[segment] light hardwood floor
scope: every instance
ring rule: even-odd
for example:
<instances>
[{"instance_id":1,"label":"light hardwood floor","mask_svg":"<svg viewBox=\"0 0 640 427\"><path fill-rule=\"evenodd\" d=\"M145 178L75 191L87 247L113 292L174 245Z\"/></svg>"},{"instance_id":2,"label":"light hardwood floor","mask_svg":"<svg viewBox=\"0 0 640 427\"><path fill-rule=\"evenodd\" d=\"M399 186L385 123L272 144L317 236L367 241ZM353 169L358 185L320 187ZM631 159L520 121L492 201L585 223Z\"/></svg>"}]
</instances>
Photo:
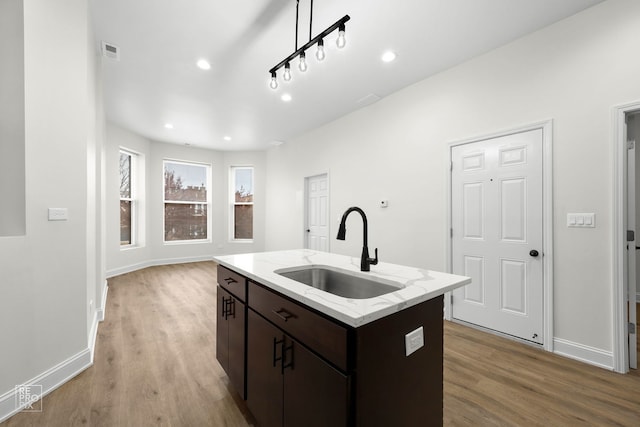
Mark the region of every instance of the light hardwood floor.
<instances>
[{"instance_id":1,"label":"light hardwood floor","mask_svg":"<svg viewBox=\"0 0 640 427\"><path fill-rule=\"evenodd\" d=\"M151 268L110 279L105 321L100 324L93 366L43 399L43 413L20 413L0 425L4 427L27 426L214 426L249 426L255 425L243 402L231 391L226 377L215 358L215 293L216 271L213 261ZM637 373L621 375L545 352L535 348L445 321L444 402L444 426L539 426L609 425L640 426L640 377Z\"/></svg>"}]
</instances>

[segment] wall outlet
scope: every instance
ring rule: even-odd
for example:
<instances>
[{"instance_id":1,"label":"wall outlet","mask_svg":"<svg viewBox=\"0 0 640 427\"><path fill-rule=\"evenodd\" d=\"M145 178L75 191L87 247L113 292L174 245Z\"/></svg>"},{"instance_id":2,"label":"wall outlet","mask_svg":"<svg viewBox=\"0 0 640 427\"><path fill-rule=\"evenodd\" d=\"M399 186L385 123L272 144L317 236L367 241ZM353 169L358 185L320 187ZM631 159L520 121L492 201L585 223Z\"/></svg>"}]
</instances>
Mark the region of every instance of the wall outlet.
<instances>
[{"instance_id":1,"label":"wall outlet","mask_svg":"<svg viewBox=\"0 0 640 427\"><path fill-rule=\"evenodd\" d=\"M415 330L405 335L405 350L406 356L408 356L420 348L424 346L424 332L422 326Z\"/></svg>"}]
</instances>

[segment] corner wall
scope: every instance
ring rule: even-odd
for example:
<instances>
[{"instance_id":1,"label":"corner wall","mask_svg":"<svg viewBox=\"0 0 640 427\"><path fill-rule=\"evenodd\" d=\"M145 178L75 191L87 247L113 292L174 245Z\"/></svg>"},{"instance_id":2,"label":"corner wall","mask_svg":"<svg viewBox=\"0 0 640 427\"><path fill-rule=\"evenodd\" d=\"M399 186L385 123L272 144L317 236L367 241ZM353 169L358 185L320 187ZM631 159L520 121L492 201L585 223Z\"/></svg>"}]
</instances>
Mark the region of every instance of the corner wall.
<instances>
[{"instance_id":1,"label":"corner wall","mask_svg":"<svg viewBox=\"0 0 640 427\"><path fill-rule=\"evenodd\" d=\"M89 308L89 300L95 300L100 255L98 227L89 217L95 214L99 178L87 181L91 166L99 162L99 96L87 2L82 0L51 1L47 0L29 0L24 2L24 115L26 232L24 236L0 237L0 366L0 421L20 409L15 407L14 386L25 384L41 385L46 394L91 364L90 331L96 309ZM64 221L47 221L47 211L49 207L68 208L68 219Z\"/></svg>"},{"instance_id":2,"label":"corner wall","mask_svg":"<svg viewBox=\"0 0 640 427\"><path fill-rule=\"evenodd\" d=\"M371 105L268 151L267 191L270 199L266 214L266 251L302 247L304 177L329 171L331 192L331 234L335 233L341 212L354 205L364 208L369 218L369 247L379 247L380 260L446 271L448 144L553 118L554 284L554 335L561 353L612 368L612 291L610 258L612 187L610 124L612 106L640 99L640 57L627 54L637 50L640 37L640 3L629 0L611 0L400 91ZM332 252L358 256L361 243L361 225L353 223L345 242L332 241ZM596 229L567 229L567 212L595 212ZM380 199L389 199L389 208L377 207ZM410 60L410 56L399 55L398 61Z\"/></svg>"}]
</instances>

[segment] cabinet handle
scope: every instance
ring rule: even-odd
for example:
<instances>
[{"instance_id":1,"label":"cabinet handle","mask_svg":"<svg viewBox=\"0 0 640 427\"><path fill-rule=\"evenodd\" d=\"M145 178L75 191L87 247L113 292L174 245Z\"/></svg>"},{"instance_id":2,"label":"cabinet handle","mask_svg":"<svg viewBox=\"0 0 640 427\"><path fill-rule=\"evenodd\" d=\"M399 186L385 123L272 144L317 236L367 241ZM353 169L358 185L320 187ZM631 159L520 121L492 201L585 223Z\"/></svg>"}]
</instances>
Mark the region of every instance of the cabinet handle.
<instances>
[{"instance_id":1,"label":"cabinet handle","mask_svg":"<svg viewBox=\"0 0 640 427\"><path fill-rule=\"evenodd\" d=\"M235 318L235 299L233 298L229 298L228 302L227 313L226 311L227 319L229 316L233 316L231 317Z\"/></svg>"},{"instance_id":2,"label":"cabinet handle","mask_svg":"<svg viewBox=\"0 0 640 427\"><path fill-rule=\"evenodd\" d=\"M281 348L281 354L283 350L284 338L284 337L280 340L276 340L275 336L273 339L273 367L275 368L277 364L278 361L283 360L283 356L277 357L277 348L279 344Z\"/></svg>"},{"instance_id":3,"label":"cabinet handle","mask_svg":"<svg viewBox=\"0 0 640 427\"><path fill-rule=\"evenodd\" d=\"M284 376L284 369L289 368L293 369L294 365L294 344L292 341L291 344L287 346L283 346L283 359L281 367L281 372ZM290 351L291 353L290 358L287 357L287 353Z\"/></svg>"},{"instance_id":4,"label":"cabinet handle","mask_svg":"<svg viewBox=\"0 0 640 427\"><path fill-rule=\"evenodd\" d=\"M226 321L226 310L227 306L226 301L226 299L223 295L221 302L221 317L225 318Z\"/></svg>"},{"instance_id":5,"label":"cabinet handle","mask_svg":"<svg viewBox=\"0 0 640 427\"><path fill-rule=\"evenodd\" d=\"M296 316L288 312L284 309L278 309L280 310L273 309L272 312L278 316L280 318L286 322L291 318L295 318Z\"/></svg>"},{"instance_id":6,"label":"cabinet handle","mask_svg":"<svg viewBox=\"0 0 640 427\"><path fill-rule=\"evenodd\" d=\"M238 283L234 278L230 277L226 278L224 280L228 285L234 283Z\"/></svg>"}]
</instances>

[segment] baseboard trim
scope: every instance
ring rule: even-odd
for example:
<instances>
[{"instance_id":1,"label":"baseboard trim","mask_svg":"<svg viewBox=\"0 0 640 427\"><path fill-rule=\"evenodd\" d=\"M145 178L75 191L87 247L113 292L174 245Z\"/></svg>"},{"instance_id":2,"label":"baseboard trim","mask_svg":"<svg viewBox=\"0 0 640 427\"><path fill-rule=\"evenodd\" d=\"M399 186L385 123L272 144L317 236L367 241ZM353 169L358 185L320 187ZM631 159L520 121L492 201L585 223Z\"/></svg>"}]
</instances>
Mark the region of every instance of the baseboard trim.
<instances>
[{"instance_id":1,"label":"baseboard trim","mask_svg":"<svg viewBox=\"0 0 640 427\"><path fill-rule=\"evenodd\" d=\"M95 347L96 341L97 339L98 325L100 321L97 309L94 315L91 330L89 334L88 341L88 347L90 354L90 363L93 364Z\"/></svg>"},{"instance_id":2,"label":"baseboard trim","mask_svg":"<svg viewBox=\"0 0 640 427\"><path fill-rule=\"evenodd\" d=\"M614 361L613 352L600 349L562 339L558 338L554 338L554 353L608 370L614 370Z\"/></svg>"},{"instance_id":3,"label":"baseboard trim","mask_svg":"<svg viewBox=\"0 0 640 427\"><path fill-rule=\"evenodd\" d=\"M43 396L48 394L68 381L92 365L92 351L87 348L32 379L22 385L42 385ZM25 406L16 407L16 389L7 392L0 396L0 423L1 423L22 410Z\"/></svg>"},{"instance_id":4,"label":"baseboard trim","mask_svg":"<svg viewBox=\"0 0 640 427\"><path fill-rule=\"evenodd\" d=\"M154 266L195 262L212 261L213 257L209 254L204 256L174 258L150 260L109 270L105 273L107 278L111 278L119 275L128 273Z\"/></svg>"},{"instance_id":5,"label":"baseboard trim","mask_svg":"<svg viewBox=\"0 0 640 427\"><path fill-rule=\"evenodd\" d=\"M101 322L105 319L106 311L106 304L108 289L108 284L107 280L105 280L103 285L101 301L101 305L98 309L97 312L98 316L98 320Z\"/></svg>"}]
</instances>

